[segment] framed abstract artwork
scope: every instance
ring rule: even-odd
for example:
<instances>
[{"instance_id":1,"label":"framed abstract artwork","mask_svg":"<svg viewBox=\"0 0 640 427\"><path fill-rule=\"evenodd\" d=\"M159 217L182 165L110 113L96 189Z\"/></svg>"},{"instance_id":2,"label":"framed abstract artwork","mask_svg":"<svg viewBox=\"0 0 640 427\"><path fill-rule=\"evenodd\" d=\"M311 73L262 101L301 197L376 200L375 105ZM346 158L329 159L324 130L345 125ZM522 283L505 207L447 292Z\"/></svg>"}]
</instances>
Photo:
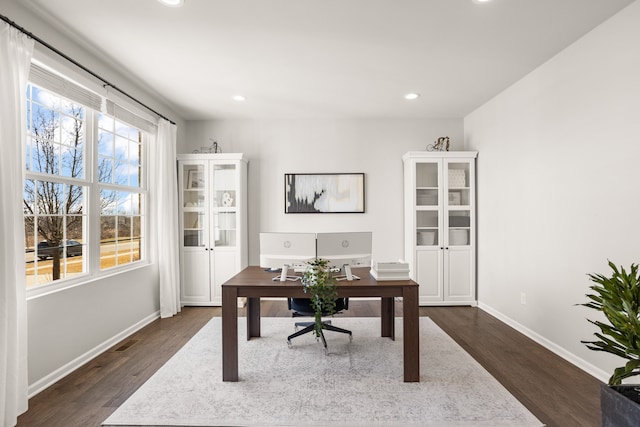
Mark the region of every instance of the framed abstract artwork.
<instances>
[{"instance_id":1,"label":"framed abstract artwork","mask_svg":"<svg viewBox=\"0 0 640 427\"><path fill-rule=\"evenodd\" d=\"M365 198L364 173L346 173L316 174L304 173L302 174L285 174L285 213L365 213Z\"/></svg>"}]
</instances>

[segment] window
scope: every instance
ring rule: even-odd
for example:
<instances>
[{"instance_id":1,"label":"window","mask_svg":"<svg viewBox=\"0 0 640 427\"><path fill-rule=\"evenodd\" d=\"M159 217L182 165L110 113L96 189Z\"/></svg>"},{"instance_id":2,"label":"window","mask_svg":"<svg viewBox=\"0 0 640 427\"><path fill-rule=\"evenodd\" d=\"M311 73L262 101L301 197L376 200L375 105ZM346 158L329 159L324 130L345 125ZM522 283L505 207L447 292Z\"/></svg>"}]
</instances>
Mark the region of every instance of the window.
<instances>
[{"instance_id":1,"label":"window","mask_svg":"<svg viewBox=\"0 0 640 427\"><path fill-rule=\"evenodd\" d=\"M48 89L47 81L56 80L49 73L46 80L34 78L27 88L27 137L25 143L25 157L26 175L23 205L25 224L26 271L27 286L31 288L67 279L92 276L144 260L144 225L145 199L144 158L146 133L113 115L98 111L95 102L87 102L91 108ZM46 89L32 82L45 82ZM63 90L74 84L62 85ZM112 103L110 112L115 112Z\"/></svg>"},{"instance_id":2,"label":"window","mask_svg":"<svg viewBox=\"0 0 640 427\"><path fill-rule=\"evenodd\" d=\"M127 125L105 114L99 114L98 127L98 169L97 180L100 184L100 237L101 241L100 252L100 269L105 269L137 261L141 256L142 240L141 236L142 224L142 206L143 194L131 190L139 188L142 180L142 167L141 163L143 134L139 129Z\"/></svg>"},{"instance_id":3,"label":"window","mask_svg":"<svg viewBox=\"0 0 640 427\"><path fill-rule=\"evenodd\" d=\"M25 241L27 253L26 273L28 286L38 285L86 273L86 263L83 257L87 223L85 165L86 108L30 84L27 90L27 123L26 162L27 178L24 188Z\"/></svg>"}]
</instances>

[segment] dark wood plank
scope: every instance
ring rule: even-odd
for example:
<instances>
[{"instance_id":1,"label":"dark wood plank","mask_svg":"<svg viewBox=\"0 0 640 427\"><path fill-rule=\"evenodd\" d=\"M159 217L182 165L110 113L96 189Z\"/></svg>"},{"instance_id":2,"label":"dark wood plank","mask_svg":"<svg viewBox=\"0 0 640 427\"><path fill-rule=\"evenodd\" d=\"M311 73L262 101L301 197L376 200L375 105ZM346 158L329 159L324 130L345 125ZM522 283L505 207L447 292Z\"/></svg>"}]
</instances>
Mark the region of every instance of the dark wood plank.
<instances>
[{"instance_id":1,"label":"dark wood plank","mask_svg":"<svg viewBox=\"0 0 640 427\"><path fill-rule=\"evenodd\" d=\"M473 307L421 307L420 315L430 317L483 366L534 414L550 427L600 426L599 381L550 352L483 311ZM33 398L29 402L30 410L18 418L18 427L97 427L149 378L204 325L214 316L221 316L221 309L213 307L185 307L181 313L173 318L157 320ZM380 301L351 299L347 310L341 316L352 317L380 317ZM286 301L262 299L261 304L261 317L290 317ZM402 316L402 304L395 303L396 316ZM239 309L240 315L244 315L244 309ZM127 344L123 351L116 351Z\"/></svg>"}]
</instances>

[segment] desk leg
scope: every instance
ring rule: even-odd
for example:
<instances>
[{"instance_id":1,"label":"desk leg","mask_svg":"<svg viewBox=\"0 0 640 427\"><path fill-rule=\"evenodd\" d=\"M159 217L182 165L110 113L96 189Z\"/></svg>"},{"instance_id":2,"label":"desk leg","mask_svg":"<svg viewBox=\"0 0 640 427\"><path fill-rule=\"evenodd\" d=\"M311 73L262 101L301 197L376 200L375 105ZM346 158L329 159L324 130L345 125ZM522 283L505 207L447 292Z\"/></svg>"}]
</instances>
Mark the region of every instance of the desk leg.
<instances>
[{"instance_id":1,"label":"desk leg","mask_svg":"<svg viewBox=\"0 0 640 427\"><path fill-rule=\"evenodd\" d=\"M260 298L247 298L247 309L246 313L247 319L247 340L249 340L253 337L260 337L261 332L260 311Z\"/></svg>"},{"instance_id":2,"label":"desk leg","mask_svg":"<svg viewBox=\"0 0 640 427\"><path fill-rule=\"evenodd\" d=\"M395 313L394 306L394 297L381 297L381 337L389 337L393 340L395 340L395 321L394 317Z\"/></svg>"},{"instance_id":3,"label":"desk leg","mask_svg":"<svg viewBox=\"0 0 640 427\"><path fill-rule=\"evenodd\" d=\"M234 382L238 381L238 330L237 287L222 286L222 377L223 381L229 381Z\"/></svg>"},{"instance_id":4,"label":"desk leg","mask_svg":"<svg viewBox=\"0 0 640 427\"><path fill-rule=\"evenodd\" d=\"M404 382L420 382L420 361L419 338L419 320L418 297L418 286L405 287L403 291L403 329L404 351Z\"/></svg>"}]
</instances>

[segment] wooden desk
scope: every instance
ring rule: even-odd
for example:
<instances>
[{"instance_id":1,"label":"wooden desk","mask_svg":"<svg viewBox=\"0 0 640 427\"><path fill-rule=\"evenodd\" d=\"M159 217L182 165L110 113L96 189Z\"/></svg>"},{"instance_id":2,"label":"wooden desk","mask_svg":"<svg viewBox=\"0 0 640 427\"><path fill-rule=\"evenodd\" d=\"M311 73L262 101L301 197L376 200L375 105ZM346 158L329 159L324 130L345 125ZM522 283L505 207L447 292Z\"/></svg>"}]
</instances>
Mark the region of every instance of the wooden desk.
<instances>
[{"instance_id":1,"label":"wooden desk","mask_svg":"<svg viewBox=\"0 0 640 427\"><path fill-rule=\"evenodd\" d=\"M258 266L249 266L222 285L222 341L223 381L238 381L238 319L237 297L247 297L247 339L260 336L260 297L292 297L309 298L304 292L300 282L288 282L272 281L273 273L268 273ZM361 280L339 282L338 293L339 297L381 297L381 336L395 339L394 316L394 297L403 297L404 382L419 382L419 330L418 285L411 280L395 281L377 281L369 275L369 268L355 268L352 272L359 276Z\"/></svg>"}]
</instances>

